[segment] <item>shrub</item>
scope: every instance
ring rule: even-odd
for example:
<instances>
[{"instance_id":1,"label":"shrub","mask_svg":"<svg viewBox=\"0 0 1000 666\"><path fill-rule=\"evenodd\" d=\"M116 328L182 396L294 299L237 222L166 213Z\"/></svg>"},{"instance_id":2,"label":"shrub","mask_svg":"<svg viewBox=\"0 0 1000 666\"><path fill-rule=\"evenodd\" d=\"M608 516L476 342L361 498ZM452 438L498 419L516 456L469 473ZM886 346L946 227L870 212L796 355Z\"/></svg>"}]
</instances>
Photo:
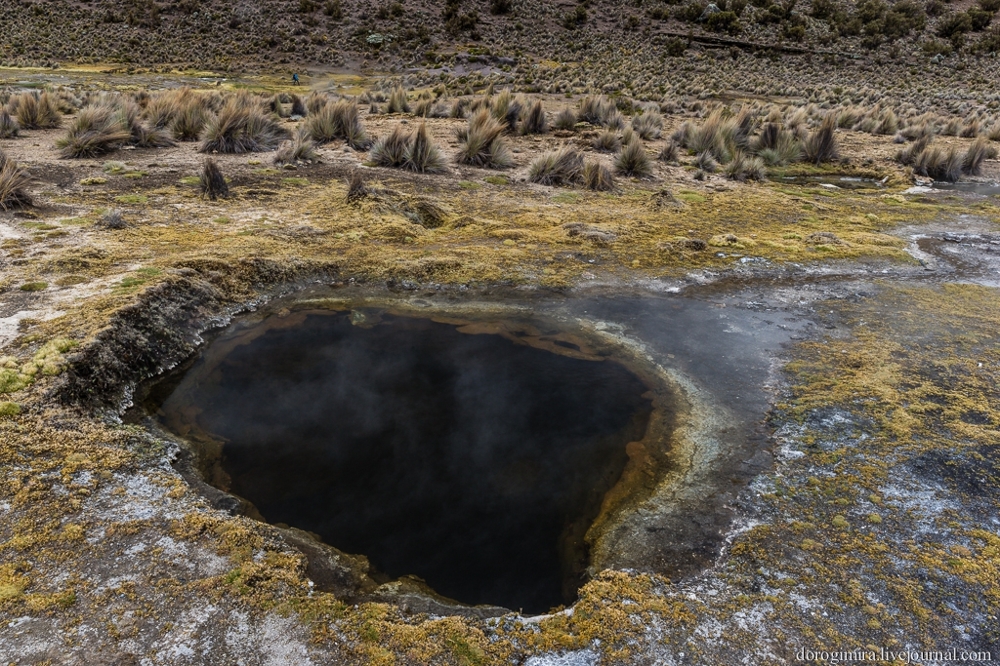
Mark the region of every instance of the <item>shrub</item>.
<instances>
[{"instance_id":1,"label":"shrub","mask_svg":"<svg viewBox=\"0 0 1000 666\"><path fill-rule=\"evenodd\" d=\"M967 13L955 13L942 19L938 25L937 34L941 37L953 40L957 36L961 35L972 30L972 21Z\"/></svg>"},{"instance_id":2,"label":"shrub","mask_svg":"<svg viewBox=\"0 0 1000 666\"><path fill-rule=\"evenodd\" d=\"M810 134L803 147L803 151L807 161L817 164L836 160L839 156L839 147L835 136L836 118L833 113L828 113L824 118L819 129Z\"/></svg>"},{"instance_id":3,"label":"shrub","mask_svg":"<svg viewBox=\"0 0 1000 666\"><path fill-rule=\"evenodd\" d=\"M582 178L584 163L583 153L571 146L565 146L559 149L547 152L535 159L530 165L528 178L531 182L546 185L568 185L578 181Z\"/></svg>"},{"instance_id":4,"label":"shrub","mask_svg":"<svg viewBox=\"0 0 1000 666\"><path fill-rule=\"evenodd\" d=\"M724 32L733 35L739 34L742 29L740 22L736 13L732 11L721 11L710 14L705 21L705 24L708 29L715 32Z\"/></svg>"},{"instance_id":5,"label":"shrub","mask_svg":"<svg viewBox=\"0 0 1000 666\"><path fill-rule=\"evenodd\" d=\"M410 113L411 109L408 100L406 92L402 87L397 86L390 94L386 112L391 114L394 113Z\"/></svg>"},{"instance_id":6,"label":"shrub","mask_svg":"<svg viewBox=\"0 0 1000 666\"><path fill-rule=\"evenodd\" d=\"M10 102L10 108L22 129L51 129L61 127L62 117L58 109L58 102L47 92L40 95L33 93L26 93L13 97Z\"/></svg>"},{"instance_id":7,"label":"shrub","mask_svg":"<svg viewBox=\"0 0 1000 666\"><path fill-rule=\"evenodd\" d=\"M647 111L641 115L634 117L632 120L631 126L638 136L644 140L654 140L659 138L662 132L663 126L663 118L657 111Z\"/></svg>"},{"instance_id":8,"label":"shrub","mask_svg":"<svg viewBox=\"0 0 1000 666\"><path fill-rule=\"evenodd\" d=\"M322 144L339 139L345 140L351 147L357 150L365 150L371 145L371 141L366 132L360 118L357 106L353 101L342 100L337 102L331 102L309 115L304 125L306 135L315 142Z\"/></svg>"},{"instance_id":9,"label":"shrub","mask_svg":"<svg viewBox=\"0 0 1000 666\"><path fill-rule=\"evenodd\" d=\"M211 200L215 200L220 197L224 198L229 196L229 187L217 163L211 158L207 158L204 162L202 171L199 180L200 191Z\"/></svg>"},{"instance_id":10,"label":"shrub","mask_svg":"<svg viewBox=\"0 0 1000 666\"><path fill-rule=\"evenodd\" d=\"M732 180L743 182L750 180L758 181L766 179L766 169L763 160L759 157L750 156L742 151L737 151L725 169L726 177Z\"/></svg>"},{"instance_id":11,"label":"shrub","mask_svg":"<svg viewBox=\"0 0 1000 666\"><path fill-rule=\"evenodd\" d=\"M457 160L460 164L465 164L485 168L501 169L511 167L513 160L504 137L504 125L490 114L488 110L483 108L470 119L468 127L458 133L460 144Z\"/></svg>"},{"instance_id":12,"label":"shrub","mask_svg":"<svg viewBox=\"0 0 1000 666\"><path fill-rule=\"evenodd\" d=\"M0 110L0 139L10 139L18 136L20 128L17 120L13 117L5 110Z\"/></svg>"},{"instance_id":13,"label":"shrub","mask_svg":"<svg viewBox=\"0 0 1000 666\"><path fill-rule=\"evenodd\" d=\"M29 206L32 204L32 199L26 189L30 182L30 177L26 172L18 167L16 163L0 150L0 209L7 210L14 208Z\"/></svg>"},{"instance_id":14,"label":"shrub","mask_svg":"<svg viewBox=\"0 0 1000 666\"><path fill-rule=\"evenodd\" d=\"M530 108L525 114L521 122L520 131L521 135L534 134L545 134L548 130L548 126L542 103L539 99Z\"/></svg>"},{"instance_id":15,"label":"shrub","mask_svg":"<svg viewBox=\"0 0 1000 666\"><path fill-rule=\"evenodd\" d=\"M634 140L624 144L615 161L615 168L618 173L627 176L641 178L648 178L652 173L652 166L651 161L644 148L641 142L637 140Z\"/></svg>"},{"instance_id":16,"label":"shrub","mask_svg":"<svg viewBox=\"0 0 1000 666\"><path fill-rule=\"evenodd\" d=\"M976 32L981 31L988 27L992 21L994 14L975 7L972 7L966 12L970 20L971 30Z\"/></svg>"},{"instance_id":17,"label":"shrub","mask_svg":"<svg viewBox=\"0 0 1000 666\"><path fill-rule=\"evenodd\" d=\"M584 165L582 172L582 180L585 187L591 190L600 191L606 191L613 190L615 186L614 177L610 169L599 162L595 161L588 161Z\"/></svg>"},{"instance_id":18,"label":"shrub","mask_svg":"<svg viewBox=\"0 0 1000 666\"><path fill-rule=\"evenodd\" d=\"M216 116L208 121L203 132L200 152L237 153L273 151L283 141L291 138L290 132L245 98L234 98L226 103Z\"/></svg>"},{"instance_id":19,"label":"shrub","mask_svg":"<svg viewBox=\"0 0 1000 666\"><path fill-rule=\"evenodd\" d=\"M431 143L425 124L421 124L408 142L403 167L406 169L420 173L438 173L445 170L445 160L440 150Z\"/></svg>"}]
</instances>

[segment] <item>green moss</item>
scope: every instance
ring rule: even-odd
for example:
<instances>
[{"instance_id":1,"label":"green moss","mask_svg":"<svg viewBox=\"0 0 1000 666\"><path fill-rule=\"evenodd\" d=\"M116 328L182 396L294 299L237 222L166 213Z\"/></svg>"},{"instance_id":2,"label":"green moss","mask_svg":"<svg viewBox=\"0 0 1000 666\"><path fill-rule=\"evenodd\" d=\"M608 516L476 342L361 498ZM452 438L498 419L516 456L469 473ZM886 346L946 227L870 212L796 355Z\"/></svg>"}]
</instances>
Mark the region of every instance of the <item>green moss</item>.
<instances>
[{"instance_id":1,"label":"green moss","mask_svg":"<svg viewBox=\"0 0 1000 666\"><path fill-rule=\"evenodd\" d=\"M18 415L22 412L19 404L12 402L0 402L0 419L13 417Z\"/></svg>"},{"instance_id":2,"label":"green moss","mask_svg":"<svg viewBox=\"0 0 1000 666\"><path fill-rule=\"evenodd\" d=\"M119 195L114 198L116 202L128 204L134 204L134 205L147 203L148 199L147 195L137 194L127 194L125 195Z\"/></svg>"},{"instance_id":3,"label":"green moss","mask_svg":"<svg viewBox=\"0 0 1000 666\"><path fill-rule=\"evenodd\" d=\"M30 282L23 284L19 288L20 290L28 292L41 291L48 287L48 283L40 281Z\"/></svg>"}]
</instances>

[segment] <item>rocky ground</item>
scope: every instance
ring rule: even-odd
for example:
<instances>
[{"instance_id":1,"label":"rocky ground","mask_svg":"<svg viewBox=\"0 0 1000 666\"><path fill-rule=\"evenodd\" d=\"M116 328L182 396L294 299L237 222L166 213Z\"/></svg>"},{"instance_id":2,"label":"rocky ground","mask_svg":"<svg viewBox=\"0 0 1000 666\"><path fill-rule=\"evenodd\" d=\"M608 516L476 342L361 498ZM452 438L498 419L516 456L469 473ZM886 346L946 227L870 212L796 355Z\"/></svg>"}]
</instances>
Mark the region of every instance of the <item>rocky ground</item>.
<instances>
[{"instance_id":1,"label":"rocky ground","mask_svg":"<svg viewBox=\"0 0 1000 666\"><path fill-rule=\"evenodd\" d=\"M319 164L275 167L270 154L216 155L232 194L215 202L202 197L196 183L203 159L195 144L120 151L99 159L60 160L53 145L64 130L26 130L0 147L31 173L34 206L0 213L2 386L0 409L0 657L11 663L108 664L575 664L792 663L798 650L956 650L1000 652L1000 528L997 463L1000 303L997 286L1000 211L995 195L914 187L889 137L842 129L836 132L846 161L776 170L765 183L737 183L715 174L696 181L690 155L675 165L657 162L651 179L621 179L613 192L527 183L528 162L546 147L592 140L586 133L511 138L515 167L500 172L450 164L441 176L364 166L365 156L336 142L321 148ZM194 354L206 333L239 314L307 286L346 294L355 288L408 307L444 312L464 303L518 303L571 313L587 330L611 332L620 343L688 388L691 403L720 407L766 435L736 463L741 470L710 511L674 477L659 489L685 500L668 509L700 516L706 545L686 571L637 562L596 572L574 605L537 618L448 607L410 580L382 590L383 598L349 599L318 587L301 538L243 516L186 472L181 442L120 418L138 384ZM664 309L673 301L699 313L709 360L699 360L694 343L662 342ZM461 120L431 118L426 126L450 159ZM734 440L719 434L687 440L694 470L714 447ZM374 136L421 119L377 113L363 119ZM373 194L348 203L346 177L361 170ZM738 381L712 375L711 354L725 356ZM333 572L355 570L344 554L327 553ZM667 114L665 137L694 112ZM128 77L95 77L103 86L129 88ZM552 112L579 99L544 97ZM972 138L940 137L941 143L967 147ZM996 179L997 162L988 161L981 180ZM739 400L751 392L755 403L738 413ZM679 540L677 532L664 530L663 547ZM844 176L868 178L854 190Z\"/></svg>"}]
</instances>

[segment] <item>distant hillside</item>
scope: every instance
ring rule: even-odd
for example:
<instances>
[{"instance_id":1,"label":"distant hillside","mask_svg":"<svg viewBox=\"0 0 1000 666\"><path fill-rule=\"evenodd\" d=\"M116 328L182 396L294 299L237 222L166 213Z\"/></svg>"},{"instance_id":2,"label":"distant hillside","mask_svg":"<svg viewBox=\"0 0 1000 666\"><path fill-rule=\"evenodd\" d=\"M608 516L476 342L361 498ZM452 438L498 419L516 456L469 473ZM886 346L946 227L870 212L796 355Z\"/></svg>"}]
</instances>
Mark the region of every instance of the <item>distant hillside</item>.
<instances>
[{"instance_id":1,"label":"distant hillside","mask_svg":"<svg viewBox=\"0 0 1000 666\"><path fill-rule=\"evenodd\" d=\"M541 2L530 0L283 0L262 1L182 0L171 2L148 0L0 0L0 62L6 65L43 65L69 62L183 66L220 69L280 69L304 65L338 67L363 61L378 69L430 63L455 50L490 52L502 58L526 54L559 60L580 60L598 44L654 41L665 55L681 55L691 39L749 49L764 45L791 52L804 51L845 56L878 54L891 58L921 58L974 57L1000 51L999 0L983 0L946 3L942 0L864 0L858 3L833 0L718 0L711 5L705 0L597 0Z\"/></svg>"}]
</instances>

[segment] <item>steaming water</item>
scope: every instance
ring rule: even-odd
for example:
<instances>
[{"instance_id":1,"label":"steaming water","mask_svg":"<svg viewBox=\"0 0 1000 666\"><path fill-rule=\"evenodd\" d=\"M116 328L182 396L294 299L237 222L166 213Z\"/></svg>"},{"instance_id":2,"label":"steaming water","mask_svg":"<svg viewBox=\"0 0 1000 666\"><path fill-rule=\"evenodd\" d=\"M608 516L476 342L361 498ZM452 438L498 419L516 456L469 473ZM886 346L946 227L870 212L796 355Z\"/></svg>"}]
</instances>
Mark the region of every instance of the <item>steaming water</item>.
<instances>
[{"instance_id":1,"label":"steaming water","mask_svg":"<svg viewBox=\"0 0 1000 666\"><path fill-rule=\"evenodd\" d=\"M240 345L212 345L162 405L161 420L179 432L191 427L224 442L221 464L230 491L251 501L265 518L311 531L342 551L364 554L385 576L418 575L443 595L471 604L487 603L536 613L573 600L587 558L582 536L597 514L604 494L619 478L626 461L625 444L643 437L651 408L641 381L613 361L581 360L524 345L494 334L466 335L450 325L412 318L384 316L373 325L353 325L350 313L309 312L297 326L261 324L265 332L244 336Z\"/></svg>"}]
</instances>

